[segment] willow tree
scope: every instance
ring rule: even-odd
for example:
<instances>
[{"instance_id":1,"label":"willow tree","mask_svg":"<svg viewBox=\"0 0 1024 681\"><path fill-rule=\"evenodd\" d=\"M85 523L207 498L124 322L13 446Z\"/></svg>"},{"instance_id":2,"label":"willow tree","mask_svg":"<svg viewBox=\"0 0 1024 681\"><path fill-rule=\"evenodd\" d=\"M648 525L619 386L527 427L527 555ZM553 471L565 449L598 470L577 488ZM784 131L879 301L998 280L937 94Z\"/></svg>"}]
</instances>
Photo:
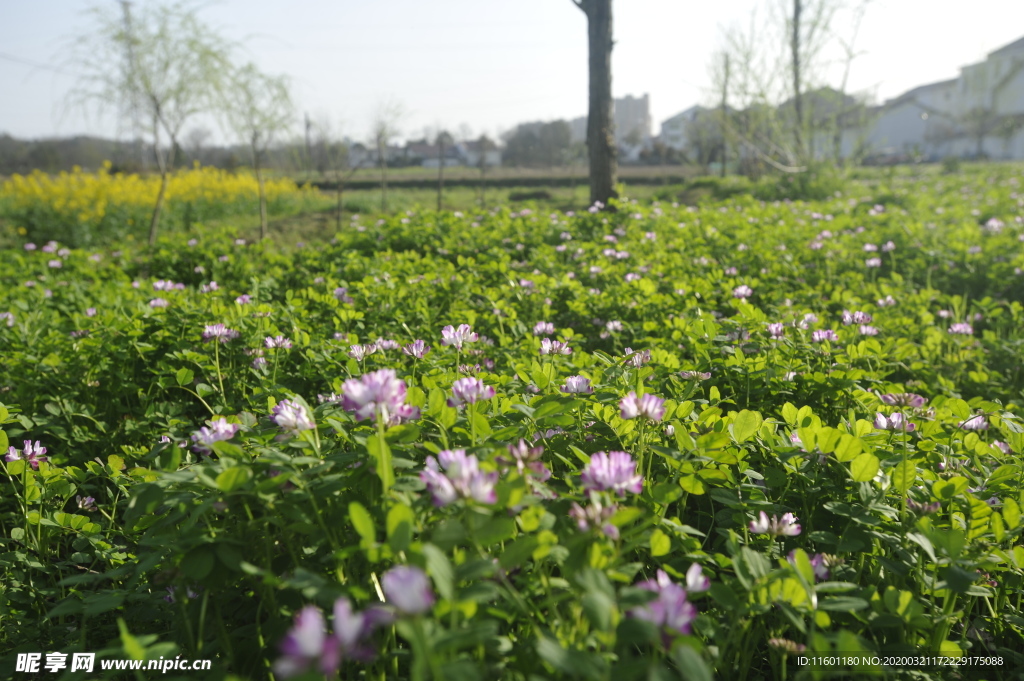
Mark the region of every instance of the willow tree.
<instances>
[{"instance_id":1,"label":"willow tree","mask_svg":"<svg viewBox=\"0 0 1024 681\"><path fill-rule=\"evenodd\" d=\"M600 202L608 207L610 198L618 197L615 188L617 177L617 153L614 134L614 117L611 84L611 53L613 45L612 0L571 0L587 15L588 23L589 76L589 101L587 125L587 142L589 161L590 203Z\"/></svg>"},{"instance_id":2,"label":"willow tree","mask_svg":"<svg viewBox=\"0 0 1024 681\"><path fill-rule=\"evenodd\" d=\"M268 230L267 205L263 172L266 153L276 134L287 127L293 118L294 112L287 79L283 76L272 76L262 73L251 63L231 73L228 86L224 90L223 112L228 126L241 141L248 146L258 186L260 222L260 240L266 238Z\"/></svg>"}]
</instances>

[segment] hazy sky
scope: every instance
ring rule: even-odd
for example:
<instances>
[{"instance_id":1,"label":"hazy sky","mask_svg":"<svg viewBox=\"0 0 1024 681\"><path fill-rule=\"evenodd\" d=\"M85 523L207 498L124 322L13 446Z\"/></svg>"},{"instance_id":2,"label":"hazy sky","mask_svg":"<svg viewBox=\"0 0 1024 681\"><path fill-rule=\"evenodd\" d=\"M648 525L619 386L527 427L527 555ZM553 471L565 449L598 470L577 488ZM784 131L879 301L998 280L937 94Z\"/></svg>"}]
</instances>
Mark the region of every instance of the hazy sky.
<instances>
[{"instance_id":1,"label":"hazy sky","mask_svg":"<svg viewBox=\"0 0 1024 681\"><path fill-rule=\"evenodd\" d=\"M584 116L587 106L586 16L567 0L224 0L204 5L199 16L223 34L246 45L246 56L266 71L291 75L298 108L356 140L366 138L374 113L383 101L398 101L407 112L400 125L404 137L420 136L425 126L441 125L456 131L462 123L492 136L520 122ZM860 53L850 71L849 91L871 92L879 102L920 84L956 77L960 67L983 59L987 53L1024 36L1024 1L1015 0L871 0L855 46ZM655 135L664 119L711 97L708 63L726 28L748 26L755 7L760 27L779 0L615 0L614 96L650 94ZM76 75L63 49L70 37L91 29L83 10L92 4L116 4L114 0L0 0L0 132L28 138L86 133L113 136L119 131L115 120L87 120L78 113L63 114L61 104ZM842 18L835 29L848 32L849 18Z\"/></svg>"}]
</instances>

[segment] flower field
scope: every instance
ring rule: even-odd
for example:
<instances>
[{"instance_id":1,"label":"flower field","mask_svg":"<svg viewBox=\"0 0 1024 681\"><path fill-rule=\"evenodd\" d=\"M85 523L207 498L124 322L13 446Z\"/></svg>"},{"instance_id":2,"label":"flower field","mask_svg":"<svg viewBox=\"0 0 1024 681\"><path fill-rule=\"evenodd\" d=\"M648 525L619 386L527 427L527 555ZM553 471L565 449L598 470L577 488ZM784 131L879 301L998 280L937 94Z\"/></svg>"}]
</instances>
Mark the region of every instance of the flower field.
<instances>
[{"instance_id":1,"label":"flower field","mask_svg":"<svg viewBox=\"0 0 1024 681\"><path fill-rule=\"evenodd\" d=\"M145 237L160 185L159 176L111 173L109 164L96 173L88 173L76 168L74 172L49 175L38 170L26 176L16 175L0 185L0 216L5 217L31 241L59 240L64 246L89 247ZM258 188L255 176L246 173L236 174L215 168L197 167L170 174L167 194L167 222L172 229L186 229L195 223L241 214L257 215ZM275 179L266 181L267 200L270 212L280 212L287 204L308 201L311 192L286 179Z\"/></svg>"},{"instance_id":2,"label":"flower field","mask_svg":"<svg viewBox=\"0 0 1024 681\"><path fill-rule=\"evenodd\" d=\"M405 213L377 222L356 216L333 241L284 252L217 233L165 238L156 249L88 250L42 241L5 253L0 287L0 451L5 451L0 502L0 672L14 679L16 653L96 652L100 658L212 659L213 670L162 678L516 679L1024 678L1024 461L1024 372L1024 193L1017 175L990 167L977 174L854 184L828 201L765 203L747 197L696 207L622 201L617 211ZM82 678L59 667L52 678Z\"/></svg>"}]
</instances>

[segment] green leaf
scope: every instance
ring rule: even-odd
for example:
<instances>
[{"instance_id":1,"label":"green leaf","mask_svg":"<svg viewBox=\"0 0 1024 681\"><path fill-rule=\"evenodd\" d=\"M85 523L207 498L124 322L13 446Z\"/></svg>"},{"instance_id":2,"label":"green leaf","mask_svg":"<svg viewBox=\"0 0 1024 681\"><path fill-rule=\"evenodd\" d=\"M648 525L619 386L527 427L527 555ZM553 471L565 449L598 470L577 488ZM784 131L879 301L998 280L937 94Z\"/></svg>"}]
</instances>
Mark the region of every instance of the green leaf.
<instances>
[{"instance_id":1,"label":"green leaf","mask_svg":"<svg viewBox=\"0 0 1024 681\"><path fill-rule=\"evenodd\" d=\"M698 495L703 495L706 490L704 482L695 475L685 475L680 477L679 482L679 486L685 491L691 494Z\"/></svg>"},{"instance_id":2,"label":"green leaf","mask_svg":"<svg viewBox=\"0 0 1024 681\"><path fill-rule=\"evenodd\" d=\"M234 466L220 473L216 478L217 487L223 492L228 493L241 488L246 485L253 476L251 469L247 466Z\"/></svg>"},{"instance_id":3,"label":"green leaf","mask_svg":"<svg viewBox=\"0 0 1024 681\"><path fill-rule=\"evenodd\" d=\"M1003 519L1005 520L1007 527L1010 531L1014 530L1020 525L1021 519L1021 512L1019 504L1012 498L1007 497L1004 501L1002 512Z\"/></svg>"},{"instance_id":4,"label":"green leaf","mask_svg":"<svg viewBox=\"0 0 1024 681\"><path fill-rule=\"evenodd\" d=\"M413 528L415 524L415 516L413 510L407 505L397 502L388 512L386 520L386 527L388 544L396 553L408 549L412 538Z\"/></svg>"},{"instance_id":5,"label":"green leaf","mask_svg":"<svg viewBox=\"0 0 1024 681\"><path fill-rule=\"evenodd\" d=\"M911 460L904 460L897 464L892 470L892 481L894 486L899 492L904 493L914 485L917 477L917 471L915 462Z\"/></svg>"},{"instance_id":6,"label":"green leaf","mask_svg":"<svg viewBox=\"0 0 1024 681\"><path fill-rule=\"evenodd\" d=\"M852 461L862 450L862 441L858 438L850 434L843 434L840 439L834 450L834 455L839 462L843 462Z\"/></svg>"},{"instance_id":7,"label":"green leaf","mask_svg":"<svg viewBox=\"0 0 1024 681\"><path fill-rule=\"evenodd\" d=\"M353 526L365 543L372 544L376 542L376 533L372 516L363 505L358 502L354 501L349 503L349 518Z\"/></svg>"},{"instance_id":8,"label":"green leaf","mask_svg":"<svg viewBox=\"0 0 1024 681\"><path fill-rule=\"evenodd\" d=\"M180 368L175 375L176 381L179 386L185 386L191 384L194 378L194 372L187 368Z\"/></svg>"},{"instance_id":9,"label":"green leaf","mask_svg":"<svg viewBox=\"0 0 1024 681\"><path fill-rule=\"evenodd\" d=\"M686 681L714 681L714 675L711 668L698 652L684 643L674 647L669 656L678 668L682 679Z\"/></svg>"},{"instance_id":10,"label":"green leaf","mask_svg":"<svg viewBox=\"0 0 1024 681\"><path fill-rule=\"evenodd\" d=\"M659 529L654 529L650 536L649 540L651 555L655 557L666 555L671 551L671 538Z\"/></svg>"},{"instance_id":11,"label":"green leaf","mask_svg":"<svg viewBox=\"0 0 1024 681\"><path fill-rule=\"evenodd\" d=\"M791 427L797 425L797 415L798 413L796 407L787 401L782 408L782 415L787 424Z\"/></svg>"},{"instance_id":12,"label":"green leaf","mask_svg":"<svg viewBox=\"0 0 1024 681\"><path fill-rule=\"evenodd\" d=\"M144 647L137 638L130 633L125 622L122 618L118 618L117 622L120 634L121 643L125 654L129 659L136 660L145 660L146 656L146 652Z\"/></svg>"},{"instance_id":13,"label":"green leaf","mask_svg":"<svg viewBox=\"0 0 1024 681\"><path fill-rule=\"evenodd\" d=\"M872 454L864 453L854 458L850 465L852 480L859 482L866 482L871 481L878 472L880 463L878 458Z\"/></svg>"},{"instance_id":14,"label":"green leaf","mask_svg":"<svg viewBox=\"0 0 1024 681\"><path fill-rule=\"evenodd\" d=\"M732 433L734 438L737 443L742 443L755 435L763 422L763 418L758 412L746 410L741 410L735 418L732 425Z\"/></svg>"},{"instance_id":15,"label":"green leaf","mask_svg":"<svg viewBox=\"0 0 1024 681\"><path fill-rule=\"evenodd\" d=\"M432 577L439 593L447 600L452 600L454 596L454 572L450 561L445 553L435 545L427 543L423 545L422 550L425 559L427 571Z\"/></svg>"}]
</instances>

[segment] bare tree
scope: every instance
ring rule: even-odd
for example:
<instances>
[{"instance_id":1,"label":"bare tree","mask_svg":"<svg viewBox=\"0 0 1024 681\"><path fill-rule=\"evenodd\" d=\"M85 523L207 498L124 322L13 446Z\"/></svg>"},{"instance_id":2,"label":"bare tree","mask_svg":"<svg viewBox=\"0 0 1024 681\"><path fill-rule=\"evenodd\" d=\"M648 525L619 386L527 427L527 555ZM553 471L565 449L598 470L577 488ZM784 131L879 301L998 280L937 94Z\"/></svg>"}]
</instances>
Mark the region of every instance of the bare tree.
<instances>
[{"instance_id":1,"label":"bare tree","mask_svg":"<svg viewBox=\"0 0 1024 681\"><path fill-rule=\"evenodd\" d=\"M387 188L387 152L389 143L398 133L398 126L405 113L404 109L398 102L391 101L381 103L378 107L374 117L372 129L373 143L376 147L380 172L381 186L381 212L386 212Z\"/></svg>"},{"instance_id":2,"label":"bare tree","mask_svg":"<svg viewBox=\"0 0 1024 681\"><path fill-rule=\"evenodd\" d=\"M259 192L260 239L267 238L268 224L265 185L263 174L265 155L276 134L288 126L294 115L288 82L284 76L272 76L262 73L251 63L232 72L229 87L224 90L224 114L228 126L249 148Z\"/></svg>"},{"instance_id":3,"label":"bare tree","mask_svg":"<svg viewBox=\"0 0 1024 681\"><path fill-rule=\"evenodd\" d=\"M435 139L438 150L439 159L438 170L437 210L439 212L443 210L443 193L445 154L446 147L450 149L454 144L454 139L452 135L446 131L440 130L437 134Z\"/></svg>"},{"instance_id":4,"label":"bare tree","mask_svg":"<svg viewBox=\"0 0 1024 681\"><path fill-rule=\"evenodd\" d=\"M69 94L69 104L102 111L113 105L121 115L137 111L140 131L150 139L161 180L149 227L149 244L155 244L170 172L173 167L181 133L186 123L200 113L214 108L216 96L222 89L225 73L229 71L229 43L198 19L195 9L184 3L146 4L141 12L132 15L129 3L123 4L120 13L105 5L98 5L90 9L95 25L72 44L70 57L81 74L77 85Z\"/></svg>"},{"instance_id":5,"label":"bare tree","mask_svg":"<svg viewBox=\"0 0 1024 681\"><path fill-rule=\"evenodd\" d=\"M204 148L207 142L212 136L212 131L208 128L204 126L191 128L184 137L185 147L189 152L193 162L201 162Z\"/></svg>"},{"instance_id":6,"label":"bare tree","mask_svg":"<svg viewBox=\"0 0 1024 681\"><path fill-rule=\"evenodd\" d=\"M614 134L614 121L611 82L611 54L613 43L612 0L571 0L587 15L588 25L589 74L589 101L587 127L587 141L590 171L590 203L600 202L609 208L610 199L618 197L615 187L617 179L617 152Z\"/></svg>"}]
</instances>

